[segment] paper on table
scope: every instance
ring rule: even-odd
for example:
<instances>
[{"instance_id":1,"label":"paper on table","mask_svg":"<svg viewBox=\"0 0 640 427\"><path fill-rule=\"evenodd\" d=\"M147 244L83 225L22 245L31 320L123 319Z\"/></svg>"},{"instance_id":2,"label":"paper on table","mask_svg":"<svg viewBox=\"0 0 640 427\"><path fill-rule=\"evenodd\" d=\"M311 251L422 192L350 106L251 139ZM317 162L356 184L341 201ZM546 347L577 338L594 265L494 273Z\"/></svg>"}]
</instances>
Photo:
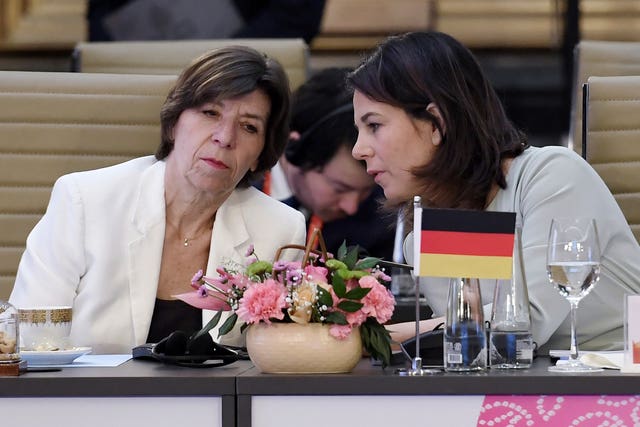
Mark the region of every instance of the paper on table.
<instances>
[{"instance_id":1,"label":"paper on table","mask_svg":"<svg viewBox=\"0 0 640 427\"><path fill-rule=\"evenodd\" d=\"M590 366L611 369L621 369L624 363L624 351L580 351L580 360L585 364ZM550 357L559 357L557 364L567 363L567 360L570 354L570 350L550 350Z\"/></svg>"},{"instance_id":2,"label":"paper on table","mask_svg":"<svg viewBox=\"0 0 640 427\"><path fill-rule=\"evenodd\" d=\"M114 367L118 366L132 358L132 354L100 354L96 355L92 354L87 354L79 357L69 364L38 365L40 367L57 367L64 368L87 367Z\"/></svg>"}]
</instances>

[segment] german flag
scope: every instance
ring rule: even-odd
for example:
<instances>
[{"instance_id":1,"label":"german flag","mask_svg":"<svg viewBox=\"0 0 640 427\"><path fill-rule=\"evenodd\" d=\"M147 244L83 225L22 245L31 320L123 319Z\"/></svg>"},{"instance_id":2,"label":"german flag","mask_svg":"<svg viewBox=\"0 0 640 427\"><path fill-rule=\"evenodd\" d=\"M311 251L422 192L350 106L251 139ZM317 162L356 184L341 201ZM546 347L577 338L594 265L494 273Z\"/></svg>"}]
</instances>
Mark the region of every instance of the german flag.
<instances>
[{"instance_id":1,"label":"german flag","mask_svg":"<svg viewBox=\"0 0 640 427\"><path fill-rule=\"evenodd\" d=\"M417 208L413 219L422 226L420 230L414 229L414 235L420 237L414 243L416 265L415 270L419 276L509 279L512 275L512 263L516 214L512 212L499 212L466 210Z\"/></svg>"}]
</instances>

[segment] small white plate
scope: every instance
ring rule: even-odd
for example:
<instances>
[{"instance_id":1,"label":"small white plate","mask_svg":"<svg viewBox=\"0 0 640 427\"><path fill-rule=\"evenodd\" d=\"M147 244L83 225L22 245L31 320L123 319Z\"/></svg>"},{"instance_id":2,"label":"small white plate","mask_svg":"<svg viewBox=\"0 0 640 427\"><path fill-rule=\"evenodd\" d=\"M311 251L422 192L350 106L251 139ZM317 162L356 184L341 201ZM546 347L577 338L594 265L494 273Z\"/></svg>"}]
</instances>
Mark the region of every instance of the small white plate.
<instances>
[{"instance_id":1,"label":"small white plate","mask_svg":"<svg viewBox=\"0 0 640 427\"><path fill-rule=\"evenodd\" d=\"M76 347L68 350L46 351L20 351L21 360L26 360L29 366L44 365L59 365L70 364L77 358L92 351L92 347Z\"/></svg>"}]
</instances>

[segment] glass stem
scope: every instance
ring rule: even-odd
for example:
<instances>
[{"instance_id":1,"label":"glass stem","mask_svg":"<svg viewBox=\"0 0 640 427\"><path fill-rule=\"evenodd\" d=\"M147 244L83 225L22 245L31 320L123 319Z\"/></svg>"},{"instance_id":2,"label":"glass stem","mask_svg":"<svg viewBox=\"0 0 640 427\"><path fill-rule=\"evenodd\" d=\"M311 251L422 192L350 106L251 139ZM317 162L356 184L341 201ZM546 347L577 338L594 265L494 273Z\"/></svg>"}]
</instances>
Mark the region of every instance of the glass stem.
<instances>
[{"instance_id":1,"label":"glass stem","mask_svg":"<svg viewBox=\"0 0 640 427\"><path fill-rule=\"evenodd\" d=\"M570 355L570 363L579 363L579 358L577 340L576 326L577 316L577 312L579 300L570 300L570 312L571 332Z\"/></svg>"}]
</instances>

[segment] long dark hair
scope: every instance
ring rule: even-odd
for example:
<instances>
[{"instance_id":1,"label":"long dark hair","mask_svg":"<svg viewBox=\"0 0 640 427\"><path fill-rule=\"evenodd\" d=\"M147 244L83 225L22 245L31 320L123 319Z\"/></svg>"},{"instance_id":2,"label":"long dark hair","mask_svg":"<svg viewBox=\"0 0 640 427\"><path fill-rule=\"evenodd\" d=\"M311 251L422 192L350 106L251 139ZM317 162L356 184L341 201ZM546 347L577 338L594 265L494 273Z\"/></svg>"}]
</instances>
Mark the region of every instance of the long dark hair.
<instances>
[{"instance_id":1,"label":"long dark hair","mask_svg":"<svg viewBox=\"0 0 640 427\"><path fill-rule=\"evenodd\" d=\"M200 106L205 103L232 98L249 93L257 89L262 90L269 98L271 105L267 126L264 147L259 157L256 172L248 171L238 185L247 187L250 182L258 180L264 172L275 165L282 153L288 139L288 125L290 110L290 93L288 79L280 63L251 48L242 46L230 46L209 52L197 58L180 74L175 85L169 93L161 109L161 142L156 152L156 158L160 160L168 156L175 146L172 138L173 130L182 112L187 109Z\"/></svg>"},{"instance_id":2,"label":"long dark hair","mask_svg":"<svg viewBox=\"0 0 640 427\"><path fill-rule=\"evenodd\" d=\"M401 108L411 117L420 120L428 120L439 130L443 138L431 161L425 165L415 168L412 172L423 183L417 195L423 196L423 204L436 207L484 209L493 183L506 189L506 180L501 165L502 159L519 156L527 146L526 137L516 129L507 117L500 101L471 52L451 36L437 32L414 32L388 38L347 78L350 87L361 92L371 99ZM443 122L425 110L432 101L439 108Z\"/></svg>"}]
</instances>

